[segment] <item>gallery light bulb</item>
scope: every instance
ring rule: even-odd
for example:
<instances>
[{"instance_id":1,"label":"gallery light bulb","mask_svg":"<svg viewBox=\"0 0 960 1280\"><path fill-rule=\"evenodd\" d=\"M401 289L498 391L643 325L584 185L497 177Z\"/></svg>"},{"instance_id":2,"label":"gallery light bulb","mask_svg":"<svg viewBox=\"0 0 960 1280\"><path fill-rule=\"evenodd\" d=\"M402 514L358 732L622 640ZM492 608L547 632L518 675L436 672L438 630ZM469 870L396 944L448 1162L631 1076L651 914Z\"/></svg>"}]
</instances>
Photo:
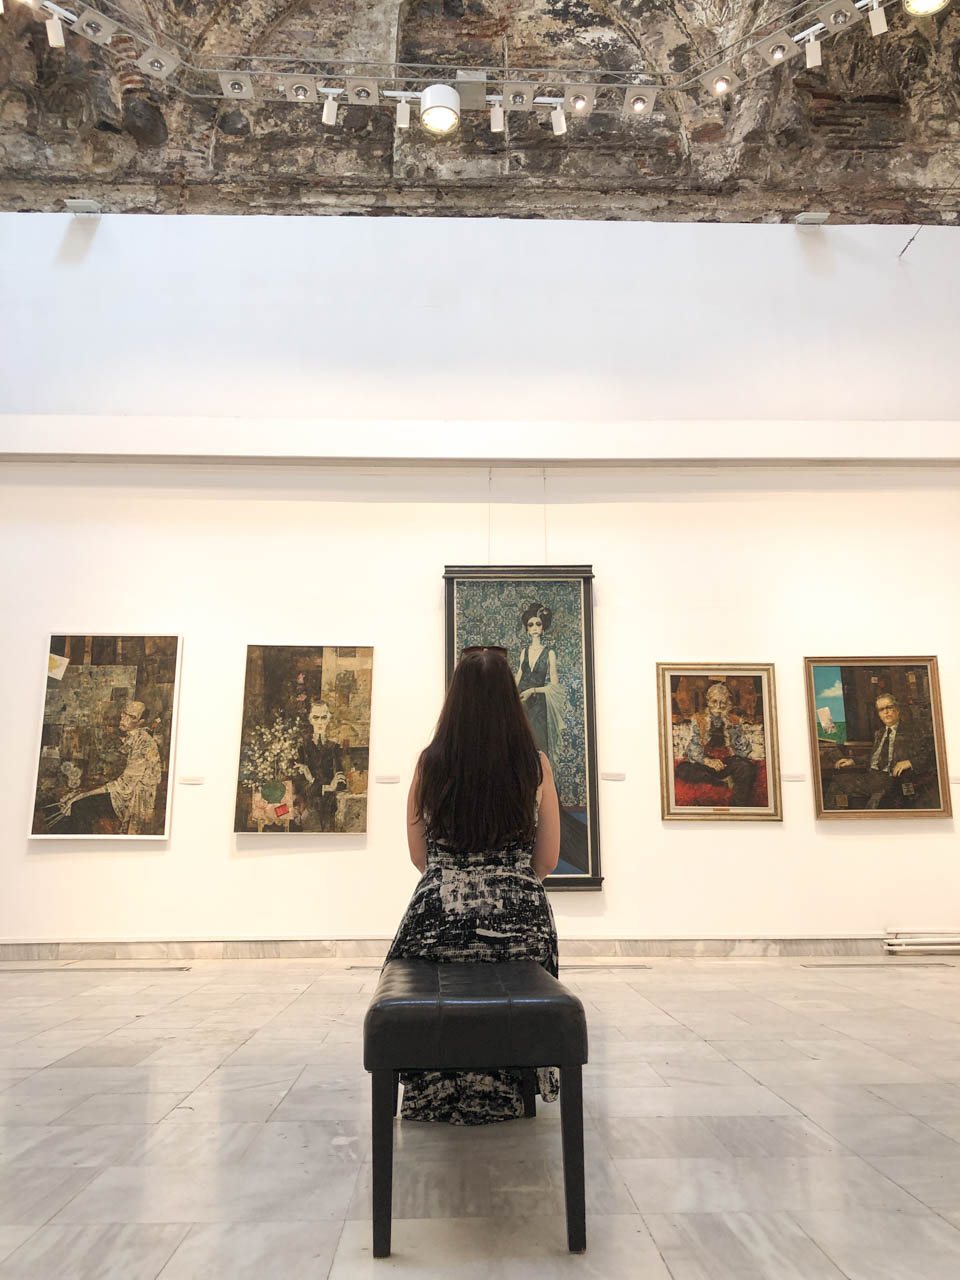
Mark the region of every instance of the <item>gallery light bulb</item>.
<instances>
[{"instance_id":1,"label":"gallery light bulb","mask_svg":"<svg viewBox=\"0 0 960 1280\"><path fill-rule=\"evenodd\" d=\"M437 84L424 89L420 98L420 116L422 125L427 131L436 135L444 135L450 133L457 127L460 117L460 95L451 85Z\"/></svg>"},{"instance_id":2,"label":"gallery light bulb","mask_svg":"<svg viewBox=\"0 0 960 1280\"><path fill-rule=\"evenodd\" d=\"M903 7L906 13L912 16L929 16L945 9L951 0L903 0Z\"/></svg>"}]
</instances>

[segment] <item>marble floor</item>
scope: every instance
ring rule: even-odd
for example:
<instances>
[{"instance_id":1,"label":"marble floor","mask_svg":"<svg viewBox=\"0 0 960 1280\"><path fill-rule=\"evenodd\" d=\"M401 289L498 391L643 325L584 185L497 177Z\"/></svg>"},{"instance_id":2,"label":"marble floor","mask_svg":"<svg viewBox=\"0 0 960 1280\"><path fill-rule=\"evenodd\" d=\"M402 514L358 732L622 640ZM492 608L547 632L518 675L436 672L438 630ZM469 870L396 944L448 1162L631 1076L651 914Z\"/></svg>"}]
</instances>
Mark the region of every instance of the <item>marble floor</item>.
<instances>
[{"instance_id":1,"label":"marble floor","mask_svg":"<svg viewBox=\"0 0 960 1280\"><path fill-rule=\"evenodd\" d=\"M952 960L898 963L780 959L606 961L573 958L560 975L587 1005L591 1061L584 1074L588 1249L581 1257L565 1252L558 1107L541 1106L537 1119L469 1130L396 1123L394 1256L374 1262L370 1247L369 1084L361 1066L361 1024L378 973L373 960L0 963L0 1280L315 1280L366 1277L581 1277L677 1280L956 1280L960 1275L960 967Z\"/></svg>"}]
</instances>

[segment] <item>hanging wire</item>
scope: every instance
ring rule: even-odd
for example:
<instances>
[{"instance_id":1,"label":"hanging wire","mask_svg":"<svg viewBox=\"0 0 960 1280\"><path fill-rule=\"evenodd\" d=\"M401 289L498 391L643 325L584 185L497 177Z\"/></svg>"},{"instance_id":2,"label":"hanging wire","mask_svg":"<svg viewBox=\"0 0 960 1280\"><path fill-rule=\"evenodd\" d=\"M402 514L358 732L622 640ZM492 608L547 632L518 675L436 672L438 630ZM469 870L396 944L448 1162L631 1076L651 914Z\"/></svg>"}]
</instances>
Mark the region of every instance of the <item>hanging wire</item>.
<instances>
[{"instance_id":1,"label":"hanging wire","mask_svg":"<svg viewBox=\"0 0 960 1280\"><path fill-rule=\"evenodd\" d=\"M491 555L492 549L492 467L488 467L488 536L487 559L488 565L492 564L492 559Z\"/></svg>"},{"instance_id":2,"label":"hanging wire","mask_svg":"<svg viewBox=\"0 0 960 1280\"><path fill-rule=\"evenodd\" d=\"M940 199L934 206L932 212L937 213L950 193L960 184L960 171L958 171L953 181L943 194ZM902 258L920 233L925 224L920 224L904 246L898 255L898 261Z\"/></svg>"},{"instance_id":3,"label":"hanging wire","mask_svg":"<svg viewBox=\"0 0 960 1280\"><path fill-rule=\"evenodd\" d=\"M547 533L547 476L545 465L542 469L542 484L543 488L542 495L543 517L543 535L544 555L543 564L549 564Z\"/></svg>"}]
</instances>

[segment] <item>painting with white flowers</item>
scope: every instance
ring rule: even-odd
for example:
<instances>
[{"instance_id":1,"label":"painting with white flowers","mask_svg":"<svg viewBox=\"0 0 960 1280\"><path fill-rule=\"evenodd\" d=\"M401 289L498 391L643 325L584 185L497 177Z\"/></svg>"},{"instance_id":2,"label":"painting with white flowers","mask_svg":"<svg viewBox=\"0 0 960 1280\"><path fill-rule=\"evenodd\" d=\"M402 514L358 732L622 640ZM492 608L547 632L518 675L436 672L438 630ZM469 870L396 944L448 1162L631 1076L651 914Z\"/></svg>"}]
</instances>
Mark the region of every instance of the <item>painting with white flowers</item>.
<instances>
[{"instance_id":1,"label":"painting with white flowers","mask_svg":"<svg viewBox=\"0 0 960 1280\"><path fill-rule=\"evenodd\" d=\"M238 833L362 833L366 831L373 655L372 647L250 645L247 653L234 831Z\"/></svg>"}]
</instances>

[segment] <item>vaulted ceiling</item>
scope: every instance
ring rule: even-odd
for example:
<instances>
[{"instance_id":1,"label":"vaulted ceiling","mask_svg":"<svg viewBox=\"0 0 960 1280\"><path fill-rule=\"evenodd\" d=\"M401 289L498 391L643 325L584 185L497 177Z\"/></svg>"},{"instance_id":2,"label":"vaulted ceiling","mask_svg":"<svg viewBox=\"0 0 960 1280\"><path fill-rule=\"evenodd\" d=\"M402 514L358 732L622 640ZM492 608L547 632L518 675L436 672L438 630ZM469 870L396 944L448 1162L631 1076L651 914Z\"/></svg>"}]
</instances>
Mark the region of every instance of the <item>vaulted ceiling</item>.
<instances>
[{"instance_id":1,"label":"vaulted ceiling","mask_svg":"<svg viewBox=\"0 0 960 1280\"><path fill-rule=\"evenodd\" d=\"M873 39L866 22L824 44L823 66L807 70L801 57L749 80L724 101L695 88L662 95L651 120L625 119L618 108L598 109L556 137L545 112L509 112L505 132L492 134L485 112L464 112L459 130L448 139L396 128L392 105L347 106L333 129L321 125L320 108L279 101L190 100L165 83L131 76L123 51L67 35L65 49L50 48L35 8L10 0L0 24L0 207L10 210L59 210L69 195L96 198L106 211L442 215L733 221L787 221L801 210L824 209L838 222L956 222L960 197L960 4L933 18L909 19L896 4L886 8L890 32ZM219 55L445 64L452 67L574 68L603 77L669 79L788 11L765 0L404 0L124 0L126 13L188 49L192 65L212 65Z\"/></svg>"}]
</instances>

